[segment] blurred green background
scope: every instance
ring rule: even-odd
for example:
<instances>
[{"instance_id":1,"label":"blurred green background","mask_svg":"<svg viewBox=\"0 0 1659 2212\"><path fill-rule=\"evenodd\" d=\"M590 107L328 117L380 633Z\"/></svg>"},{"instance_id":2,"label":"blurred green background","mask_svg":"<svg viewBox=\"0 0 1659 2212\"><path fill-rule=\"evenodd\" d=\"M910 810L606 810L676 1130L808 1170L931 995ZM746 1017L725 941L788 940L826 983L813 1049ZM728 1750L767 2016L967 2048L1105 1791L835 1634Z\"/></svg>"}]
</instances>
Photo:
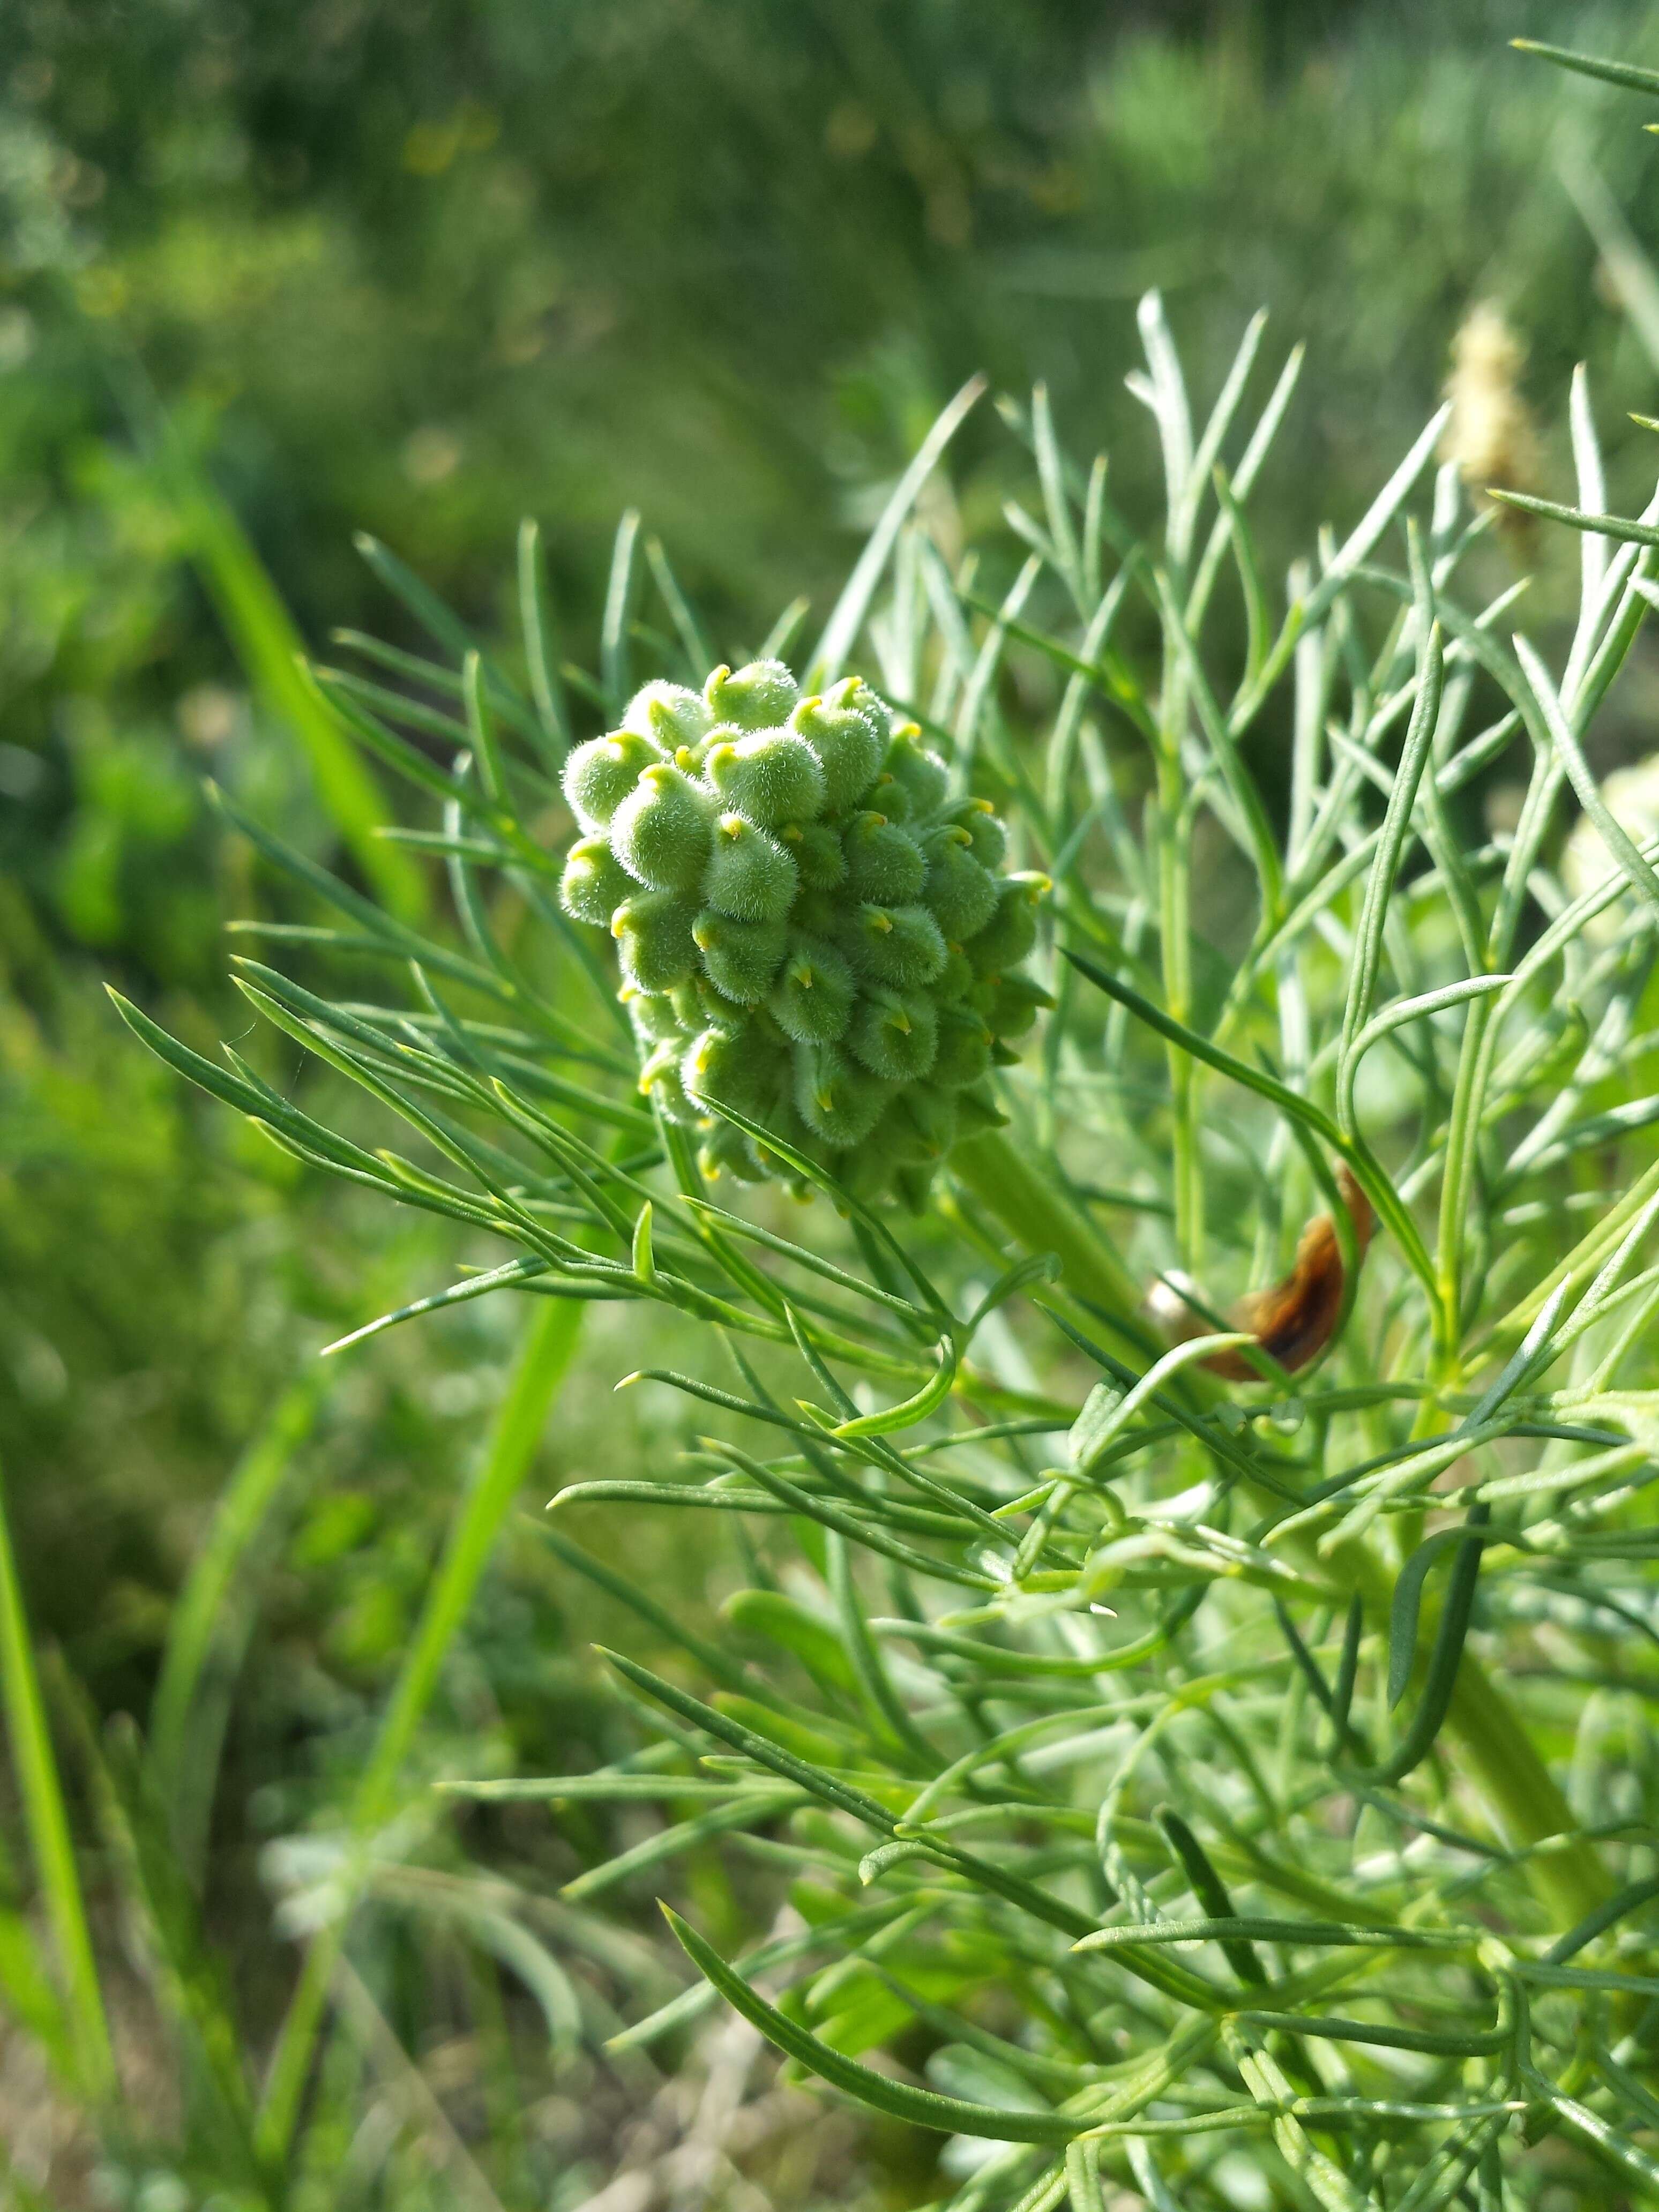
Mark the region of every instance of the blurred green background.
<instances>
[{"instance_id":1,"label":"blurred green background","mask_svg":"<svg viewBox=\"0 0 1659 2212\"><path fill-rule=\"evenodd\" d=\"M1455 329L1477 301L1498 301L1527 352L1522 388L1543 426L1536 488L1568 494L1562 399L1573 362L1590 362L1616 500L1641 496L1644 446L1623 410L1655 411L1659 300L1632 249L1659 241L1654 146L1632 102L1508 52L1519 33L1659 62L1659 21L1639 2L1563 9L1486 0L1293 0L1104 7L1073 0L12 0L0 76L0 1460L33 1617L100 1713L146 1705L170 1601L228 1471L327 1338L446 1277L442 1237L343 1203L191 1097L118 1028L99 987L112 979L203 1049L246 1026L223 981L223 919L283 901L205 808L209 775L319 857L338 857L303 745L240 659L203 575L198 481L217 485L312 645L341 624L413 641L351 543L371 531L486 630L505 623L518 520L539 517L568 650L591 662L617 516L636 505L735 659L798 591L823 608L857 537L941 403L977 368L1011 393L1043 378L1072 448L1111 445L1119 502L1131 509L1153 455L1121 379L1135 358L1135 299L1161 286L1197 387L1209 389L1257 305L1311 351L1266 509L1276 556L1356 514L1438 398ZM475 1305L343 1365L301 1449L258 1571L216 1822L209 1905L256 2014L286 1972L252 1869L261 1838L301 1827L352 1768L510 1357L516 1313ZM512 1540L478 1610L442 1726L477 1732L482 1697L505 1765L582 1765L605 1737L580 1647L598 1625L532 1541ZM671 1415L607 1390L630 1357L599 1320L538 1482L667 1449ZM1009 469L989 418L963 440L958 492L969 515L994 514ZM577 2115L561 2203L580 2203L604 2163ZM696 1607L717 1561L680 1552L677 1595ZM1640 684L1610 742L1645 751Z\"/></svg>"}]
</instances>

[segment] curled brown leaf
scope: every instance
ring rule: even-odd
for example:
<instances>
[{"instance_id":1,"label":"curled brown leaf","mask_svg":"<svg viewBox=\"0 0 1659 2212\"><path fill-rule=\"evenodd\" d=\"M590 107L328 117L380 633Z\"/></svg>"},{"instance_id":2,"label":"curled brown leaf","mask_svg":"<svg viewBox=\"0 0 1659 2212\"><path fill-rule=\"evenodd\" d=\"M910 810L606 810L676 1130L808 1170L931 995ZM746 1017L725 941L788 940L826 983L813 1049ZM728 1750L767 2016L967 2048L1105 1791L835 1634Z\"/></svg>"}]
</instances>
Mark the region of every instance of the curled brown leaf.
<instances>
[{"instance_id":1,"label":"curled brown leaf","mask_svg":"<svg viewBox=\"0 0 1659 2212\"><path fill-rule=\"evenodd\" d=\"M1309 1221L1301 1236L1291 1268L1279 1282L1244 1297L1228 1316L1230 1328L1251 1334L1260 1349L1288 1371L1296 1371L1315 1359L1329 1344L1343 1308L1346 1283L1341 1243L1334 1217L1327 1212ZM1149 1310L1174 1340L1187 1342L1213 1325L1184 1295L1178 1279L1157 1285L1146 1301ZM1336 1170L1338 1189L1352 1226L1357 1265L1362 1263L1375 1225L1372 1206L1344 1163ZM1214 1353L1201 1363L1206 1370L1231 1381L1250 1382L1262 1379L1242 1346Z\"/></svg>"}]
</instances>

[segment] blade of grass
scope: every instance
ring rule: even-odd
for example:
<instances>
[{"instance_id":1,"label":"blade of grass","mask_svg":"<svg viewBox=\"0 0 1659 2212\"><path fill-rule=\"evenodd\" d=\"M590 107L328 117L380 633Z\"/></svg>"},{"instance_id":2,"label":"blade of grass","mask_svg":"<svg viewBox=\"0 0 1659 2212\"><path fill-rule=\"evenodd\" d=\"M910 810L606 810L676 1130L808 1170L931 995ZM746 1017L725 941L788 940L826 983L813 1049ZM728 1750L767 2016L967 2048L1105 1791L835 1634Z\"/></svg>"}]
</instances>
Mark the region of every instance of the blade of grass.
<instances>
[{"instance_id":1,"label":"blade of grass","mask_svg":"<svg viewBox=\"0 0 1659 2212\"><path fill-rule=\"evenodd\" d=\"M117 2083L107 2020L63 1795L61 1779L48 1726L4 1504L3 1488L0 1488L0 1677L15 1775L36 1871L64 1983L81 2076L88 2094L100 2104L116 2090Z\"/></svg>"},{"instance_id":2,"label":"blade of grass","mask_svg":"<svg viewBox=\"0 0 1659 2212\"><path fill-rule=\"evenodd\" d=\"M210 1530L173 1607L149 1720L149 1753L181 1860L192 1869L200 1865L230 1689L252 1626L248 1607L231 1602L238 1576L270 1517L296 1455L312 1432L325 1393L329 1372L318 1364L291 1387L234 1469L217 1506ZM222 1688L210 1713L201 1710L210 1657Z\"/></svg>"},{"instance_id":3,"label":"blade of grass","mask_svg":"<svg viewBox=\"0 0 1659 2212\"><path fill-rule=\"evenodd\" d=\"M462 1500L369 1759L353 1798L349 1826L360 1843L392 1812L400 1772L495 1547L495 1540L528 1470L545 1423L575 1352L583 1307L561 1299L540 1304L526 1328L515 1369L471 1492ZM259 2120L261 2149L279 2163L292 2145L319 2032L347 1931L348 1915L343 1913L313 1939L271 2060Z\"/></svg>"},{"instance_id":4,"label":"blade of grass","mask_svg":"<svg viewBox=\"0 0 1659 2212\"><path fill-rule=\"evenodd\" d=\"M863 623L881 575L906 518L949 442L986 389L985 379L976 376L963 387L939 416L901 478L864 548L810 660L802 684L809 691L830 684L839 676Z\"/></svg>"}]
</instances>

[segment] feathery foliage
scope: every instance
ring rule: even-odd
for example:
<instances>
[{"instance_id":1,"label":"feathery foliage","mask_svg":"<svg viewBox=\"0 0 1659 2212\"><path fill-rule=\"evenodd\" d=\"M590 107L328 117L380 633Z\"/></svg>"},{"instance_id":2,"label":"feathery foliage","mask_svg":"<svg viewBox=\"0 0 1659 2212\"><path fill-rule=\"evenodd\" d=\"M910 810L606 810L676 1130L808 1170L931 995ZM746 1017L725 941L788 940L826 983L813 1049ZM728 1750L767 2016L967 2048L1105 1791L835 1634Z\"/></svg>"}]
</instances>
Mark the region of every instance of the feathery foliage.
<instances>
[{"instance_id":1,"label":"feathery foliage","mask_svg":"<svg viewBox=\"0 0 1659 2212\"><path fill-rule=\"evenodd\" d=\"M1512 627L1515 590L1468 599L1491 510L1470 515L1431 422L1347 532L1327 533L1279 586L1262 571L1251 522L1300 357L1266 373L1260 319L1199 420L1158 300L1140 313L1167 502L1150 527L1116 511L1103 456L1085 471L1061 449L1043 392L1006 416L1035 460L1036 501L1006 515L1028 556L999 594L997 546L961 556L907 478L808 671L866 654L871 680L1054 888L1036 961L1055 1005L998 1088L1012 1127L959 1143L915 1221L728 1097L704 1097L708 1133L766 1147L815 1198L792 1218L775 1184L723 1204L639 1060L605 934L560 905L570 829L557 783L584 720L610 725L640 679L702 686L709 655L672 576L619 534L601 675L561 667L527 531L519 655L488 655L383 548L370 558L434 638L425 660L357 641L370 673L316 673L345 726L419 796L422 819L391 835L445 865L463 943L421 933L242 820L255 845L332 910L277 966L238 961L250 1004L404 1127L406 1152L292 1103L234 1051L209 1062L124 1007L149 1044L302 1160L476 1231L482 1263L375 1328L487 1295L629 1302L705 1325L707 1366L629 1377L708 1404L711 1431L688 1462L574 1486L555 1505L733 1516L754 1565L723 1648L686 1637L684 1680L611 1662L656 1739L604 1772L459 1787L563 1802L661 1796L674 1817L614 1870L632 1881L720 1834L788 1878L792 1922L735 1960L672 1918L699 1979L619 2039L648 2047L722 1996L831 2090L942 2135L951 2207L1094 2205L1108 2177L1158 2204L1229 2205L1248 2160L1260 2201L1332 2209L1532 2202L1548 2157L1592 2191L1656 2186L1651 1739L1656 1384L1645 1352L1659 1282L1644 1245L1659 1205L1647 1073L1659 875L1600 800L1584 739L1649 609L1654 525L1587 526L1579 620L1558 669ZM1573 799L1606 839L1606 880L1571 897L1552 865ZM1518 806L1484 835L1474 799L1498 768L1522 779ZM328 991L331 957L386 975L373 999ZM1584 394L1574 409L1586 510L1599 477Z\"/></svg>"}]
</instances>

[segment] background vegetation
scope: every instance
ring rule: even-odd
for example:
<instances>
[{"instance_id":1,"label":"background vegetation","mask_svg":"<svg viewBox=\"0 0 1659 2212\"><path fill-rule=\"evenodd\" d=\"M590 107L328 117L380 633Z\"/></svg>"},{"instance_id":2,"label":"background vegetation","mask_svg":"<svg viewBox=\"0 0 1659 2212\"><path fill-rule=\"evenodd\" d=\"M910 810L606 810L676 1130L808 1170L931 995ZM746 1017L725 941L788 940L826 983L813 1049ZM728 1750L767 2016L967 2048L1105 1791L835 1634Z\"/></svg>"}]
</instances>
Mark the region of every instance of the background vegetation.
<instances>
[{"instance_id":1,"label":"background vegetation","mask_svg":"<svg viewBox=\"0 0 1659 2212\"><path fill-rule=\"evenodd\" d=\"M28 1607L64 1662L60 1710L143 1713L152 1699L173 1600L233 1467L277 1424L285 1503L250 1574L205 1907L254 2014L276 2018L287 1975L257 1856L339 1799L404 1650L449 1511L506 1382L514 1317L480 1305L361 1356L317 1398L292 1393L316 1346L441 1272L441 1236L340 1201L193 1103L118 1032L97 986L107 976L200 1046L245 1026L223 988L222 917L247 905L252 861L205 809L205 773L307 850L330 852L339 824L294 717L280 623L228 586L226 513L239 519L307 641L340 625L413 635L352 544L357 529L389 544L483 629L503 623L520 515L538 515L571 653L591 663L617 514L635 505L726 636L757 641L797 590L825 606L847 553L942 401L975 368L1012 392L1042 377L1074 449L1117 441L1139 292L1162 286L1196 387L1209 390L1254 307L1310 344L1267 555L1352 516L1428 412L1470 307L1497 299L1527 349L1523 389L1543 423L1538 488L1569 495L1561 400L1573 361L1592 362L1604 425L1653 405L1659 313L1632 246L1655 243L1650 142L1617 94L1530 68L1502 40L1560 30L1551 9L1496 4L1094 9L1056 0L773 9L751 0L623 0L623 4L60 4L18 0L0 104L0 1456ZM422 1748L438 1766L449 1730L493 1732L502 1765L566 1771L600 1755L614 1722L581 1653L609 1617L528 1537L501 1555ZM648 2109L654 2083L573 2071L516 2150L485 2118L491 2158L526 2157L541 2201L579 2205L609 2171L617 2115ZM603 1389L626 1360L599 1324L536 1482L666 1449L672 1413ZM65 2203L82 2185L72 2117L46 2100L19 2039L0 2068L0 2135ZM396 2025L408 2049L488 2045L490 1999L422 1971ZM830 2131L781 2197L913 2191L882 2144ZM1006 444L973 431L957 461L957 497L971 529L1011 488ZM1650 10L1632 3L1574 11L1576 45L1659 61ZM476 1863L544 1861L548 1887L580 1868L577 1843L480 1826ZM660 1563L682 1609L719 1598L723 1555L677 1531ZM1637 663L1596 765L1648 751L1652 666ZM1626 505L1637 456L1611 435L1611 497Z\"/></svg>"}]
</instances>

